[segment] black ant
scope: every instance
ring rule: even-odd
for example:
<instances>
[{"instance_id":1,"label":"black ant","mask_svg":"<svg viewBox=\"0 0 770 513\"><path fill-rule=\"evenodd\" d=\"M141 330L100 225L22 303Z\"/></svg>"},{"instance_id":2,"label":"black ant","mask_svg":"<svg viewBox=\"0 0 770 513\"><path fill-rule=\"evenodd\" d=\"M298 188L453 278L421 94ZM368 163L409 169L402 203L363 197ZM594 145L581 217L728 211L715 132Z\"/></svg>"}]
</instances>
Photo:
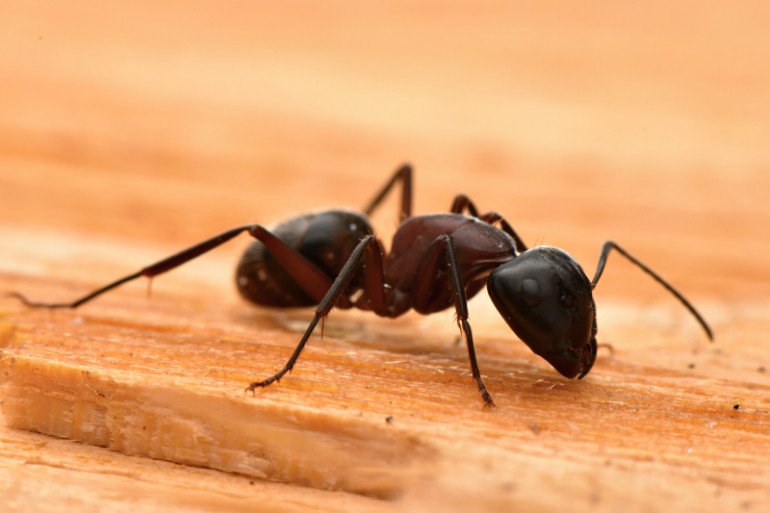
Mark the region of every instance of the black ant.
<instances>
[{"instance_id":1,"label":"black ant","mask_svg":"<svg viewBox=\"0 0 770 513\"><path fill-rule=\"evenodd\" d=\"M237 267L236 280L239 293L248 301L271 308L317 306L313 317L295 350L281 370L264 380L249 384L248 392L280 380L294 365L318 323L334 308L370 310L379 316L395 318L412 309L426 315L454 306L459 327L467 345L471 370L486 406L495 405L480 376L468 314L467 300L477 294L485 284L495 306L518 337L566 378L582 378L591 370L596 358L596 311L592 291L601 277L610 251L616 250L667 289L693 314L711 340L713 334L704 319L686 299L663 278L612 241L604 242L593 280L589 280L579 264L562 249L544 246L528 249L507 221L496 212L480 213L467 195L456 195L448 213L412 216L412 168L403 164L363 211L331 210L299 216L269 229L255 223L234 228L106 285L70 303L32 302L19 293L11 293L29 307L56 308L75 308L116 287L140 277L154 277L199 256L245 232L257 239L246 251ZM388 254L370 226L369 217L399 181L401 185L400 222Z\"/></svg>"}]
</instances>

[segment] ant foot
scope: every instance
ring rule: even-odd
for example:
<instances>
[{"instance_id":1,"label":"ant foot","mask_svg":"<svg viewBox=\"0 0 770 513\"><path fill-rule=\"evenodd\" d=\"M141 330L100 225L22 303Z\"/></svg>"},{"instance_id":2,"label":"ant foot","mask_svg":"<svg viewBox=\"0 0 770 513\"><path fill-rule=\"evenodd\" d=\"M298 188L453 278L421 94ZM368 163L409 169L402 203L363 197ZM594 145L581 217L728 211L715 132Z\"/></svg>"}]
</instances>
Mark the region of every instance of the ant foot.
<instances>
[{"instance_id":1,"label":"ant foot","mask_svg":"<svg viewBox=\"0 0 770 513\"><path fill-rule=\"evenodd\" d=\"M253 382L246 388L244 392L246 393L251 392L254 396L255 392L255 389L259 388L263 388L268 386L271 384L280 380L280 377L273 376L265 380L258 382Z\"/></svg>"},{"instance_id":2,"label":"ant foot","mask_svg":"<svg viewBox=\"0 0 770 513\"><path fill-rule=\"evenodd\" d=\"M482 399L484 400L484 404L483 409L485 410L495 408L496 406L490 394L484 389L483 391L482 389Z\"/></svg>"},{"instance_id":3,"label":"ant foot","mask_svg":"<svg viewBox=\"0 0 770 513\"><path fill-rule=\"evenodd\" d=\"M24 295L18 292L9 292L5 294L8 297L12 297L18 300L25 306L31 308L48 308L52 309L59 308L72 308L74 305L67 303L52 303L38 302L30 300Z\"/></svg>"}]
</instances>

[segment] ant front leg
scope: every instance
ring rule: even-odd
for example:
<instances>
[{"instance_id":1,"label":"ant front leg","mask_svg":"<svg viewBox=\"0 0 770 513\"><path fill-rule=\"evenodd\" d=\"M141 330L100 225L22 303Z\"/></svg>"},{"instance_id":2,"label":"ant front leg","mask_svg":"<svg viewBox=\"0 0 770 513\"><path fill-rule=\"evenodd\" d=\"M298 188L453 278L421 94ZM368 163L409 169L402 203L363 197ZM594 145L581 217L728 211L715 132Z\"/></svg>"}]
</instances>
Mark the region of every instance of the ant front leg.
<instances>
[{"instance_id":1,"label":"ant front leg","mask_svg":"<svg viewBox=\"0 0 770 513\"><path fill-rule=\"evenodd\" d=\"M470 216L478 218L479 216L478 210L475 205L469 197L464 194L457 194L454 198L452 203L450 207L450 212L453 213L463 214L467 210Z\"/></svg>"},{"instance_id":2,"label":"ant front leg","mask_svg":"<svg viewBox=\"0 0 770 513\"><path fill-rule=\"evenodd\" d=\"M467 210L469 215L492 225L499 223L503 231L514 239L516 245L516 249L520 254L528 249L519 236L511 226L499 213L492 211L480 215L475 205L469 197L464 194L458 194L455 197L450 208L450 212L460 214Z\"/></svg>"},{"instance_id":3,"label":"ant front leg","mask_svg":"<svg viewBox=\"0 0 770 513\"><path fill-rule=\"evenodd\" d=\"M312 297L318 298L322 297L331 284L331 280L315 265L275 236L270 231L259 225L246 225L232 229L199 243L137 271L114 281L70 302L36 302L17 292L7 294L18 299L28 307L39 308L76 308L117 287L141 277L151 278L171 270L227 242L240 234L247 232L253 237L263 242L266 246L287 269L291 270L305 291Z\"/></svg>"},{"instance_id":4,"label":"ant front leg","mask_svg":"<svg viewBox=\"0 0 770 513\"><path fill-rule=\"evenodd\" d=\"M370 273L379 273L379 281L367 279L367 285L364 296L369 295L370 286L378 286L379 291L374 291L372 305L376 312L384 309L382 278L382 257L377 239L372 235L366 235L358 244L353 251L337 277L321 300L316 309L314 315L303 336L285 365L276 373L265 380L251 383L245 390L253 393L255 389L265 387L280 380L284 375L292 370L318 323L327 316L346 290L352 279L360 269L360 265L364 259Z\"/></svg>"},{"instance_id":5,"label":"ant front leg","mask_svg":"<svg viewBox=\"0 0 770 513\"><path fill-rule=\"evenodd\" d=\"M452 301L455 307L457 321L467 346L472 375L478 386L486 407L491 407L495 406L491 396L483 382L477 361L474 343L471 328L468 320L469 314L465 289L453 242L451 236L444 234L433 241L424 257L417 274L418 278L414 290L415 309L420 311L419 306L432 296L436 287L435 278L443 265L448 266L449 276L449 281L453 296Z\"/></svg>"}]
</instances>

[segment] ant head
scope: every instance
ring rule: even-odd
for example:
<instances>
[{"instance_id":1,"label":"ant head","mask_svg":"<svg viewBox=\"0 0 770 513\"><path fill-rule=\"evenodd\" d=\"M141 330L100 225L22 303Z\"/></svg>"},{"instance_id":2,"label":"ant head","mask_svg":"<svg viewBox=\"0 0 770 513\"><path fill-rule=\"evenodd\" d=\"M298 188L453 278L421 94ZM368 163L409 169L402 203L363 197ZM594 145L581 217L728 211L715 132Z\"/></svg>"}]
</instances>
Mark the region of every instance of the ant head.
<instances>
[{"instance_id":1,"label":"ant head","mask_svg":"<svg viewBox=\"0 0 770 513\"><path fill-rule=\"evenodd\" d=\"M596 358L596 317L591 284L582 269L570 255L558 248L544 246L529 250L495 269L488 278L488 291L496 307L511 328L534 352L548 361L559 373L569 378L581 378L589 372Z\"/></svg>"}]
</instances>

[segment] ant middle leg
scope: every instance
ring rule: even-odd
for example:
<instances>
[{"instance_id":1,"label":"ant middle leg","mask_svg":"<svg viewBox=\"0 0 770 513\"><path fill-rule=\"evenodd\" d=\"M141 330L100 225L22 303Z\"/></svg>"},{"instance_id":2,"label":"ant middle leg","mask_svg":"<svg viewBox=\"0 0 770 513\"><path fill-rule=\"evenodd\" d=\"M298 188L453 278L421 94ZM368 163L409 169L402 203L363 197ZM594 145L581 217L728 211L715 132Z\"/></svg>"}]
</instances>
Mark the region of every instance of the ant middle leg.
<instances>
[{"instance_id":1,"label":"ant middle leg","mask_svg":"<svg viewBox=\"0 0 770 513\"><path fill-rule=\"evenodd\" d=\"M410 164L404 163L398 168L390 179L380 191L375 196L363 210L367 217L371 215L387 196L399 180L402 185L402 192L400 209L399 214L399 223L412 216L412 168Z\"/></svg>"},{"instance_id":2,"label":"ant middle leg","mask_svg":"<svg viewBox=\"0 0 770 513\"><path fill-rule=\"evenodd\" d=\"M266 379L252 383L246 388L246 392L254 392L256 388L262 388L280 380L284 375L292 370L312 334L320 321L326 318L332 309L343 296L356 273L360 272L361 264L364 263L368 272L364 293L359 302L366 298L370 300L371 308L377 313L383 312L385 303L382 270L382 254L377 240L374 235L366 235L356 246L335 280L328 289L316 308L314 315L294 351L284 366L276 373Z\"/></svg>"}]
</instances>

